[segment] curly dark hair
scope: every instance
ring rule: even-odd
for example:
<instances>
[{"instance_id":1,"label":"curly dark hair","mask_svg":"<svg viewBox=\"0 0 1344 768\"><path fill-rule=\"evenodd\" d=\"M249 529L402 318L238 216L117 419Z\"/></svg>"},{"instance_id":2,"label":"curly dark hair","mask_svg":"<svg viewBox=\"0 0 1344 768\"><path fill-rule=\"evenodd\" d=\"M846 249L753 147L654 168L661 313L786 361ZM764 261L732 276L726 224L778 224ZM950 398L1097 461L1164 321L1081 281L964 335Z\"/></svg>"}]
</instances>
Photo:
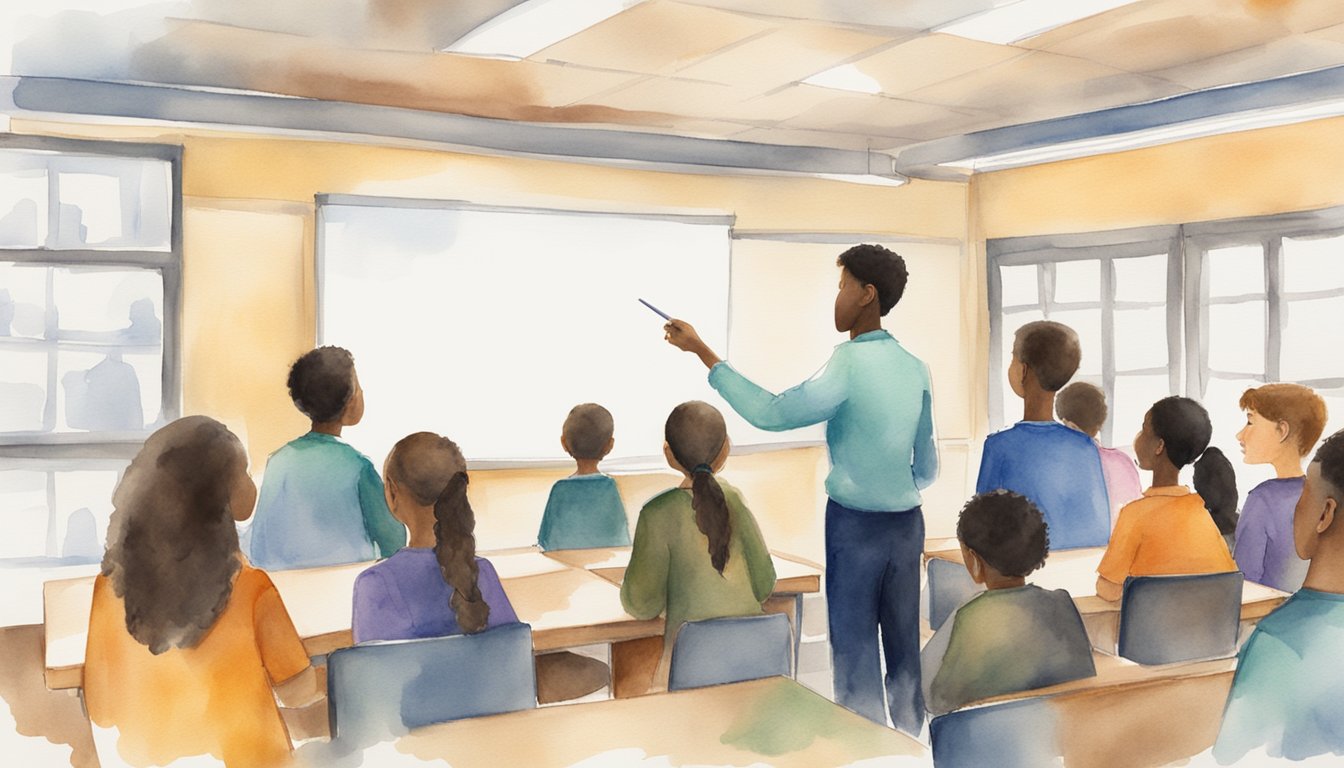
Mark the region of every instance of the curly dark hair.
<instances>
[{"instance_id":1,"label":"curly dark hair","mask_svg":"<svg viewBox=\"0 0 1344 768\"><path fill-rule=\"evenodd\" d=\"M1005 576L1024 577L1043 565L1049 551L1048 527L1039 509L1025 496L1006 490L995 490L974 496L964 506L959 515L957 526L957 536L962 543Z\"/></svg>"},{"instance_id":2,"label":"curly dark hair","mask_svg":"<svg viewBox=\"0 0 1344 768\"><path fill-rule=\"evenodd\" d=\"M1026 323L1015 332L1013 352L1024 366L1033 372L1042 388L1047 391L1056 392L1065 386L1076 372L1081 361L1081 346L1076 332L1065 324L1045 320Z\"/></svg>"},{"instance_id":3,"label":"curly dark hair","mask_svg":"<svg viewBox=\"0 0 1344 768\"><path fill-rule=\"evenodd\" d=\"M1332 487L1335 494L1344 493L1344 430L1340 430L1325 439L1314 456L1313 462L1321 464L1320 473L1322 478Z\"/></svg>"},{"instance_id":4,"label":"curly dark hair","mask_svg":"<svg viewBox=\"0 0 1344 768\"><path fill-rule=\"evenodd\" d=\"M863 283L873 285L877 291L881 316L885 316L901 300L908 281L908 272L904 259L898 254L880 245L872 244L861 244L844 251L837 259L837 266L841 266Z\"/></svg>"},{"instance_id":5,"label":"curly dark hair","mask_svg":"<svg viewBox=\"0 0 1344 768\"><path fill-rule=\"evenodd\" d=\"M339 418L354 393L354 360L352 354L344 348L332 346L323 346L309 351L295 361L288 374L287 384L290 396L297 408L315 423L331 422Z\"/></svg>"},{"instance_id":6,"label":"curly dark hair","mask_svg":"<svg viewBox=\"0 0 1344 768\"><path fill-rule=\"evenodd\" d=\"M670 414L665 425L665 439L674 458L692 476L692 503L697 527L708 538L708 551L714 568L722 574L728 558L731 533L731 520L723 491L710 466L723 448L727 437L726 426L721 413L710 404L700 401L690 401L678 405Z\"/></svg>"},{"instance_id":7,"label":"curly dark hair","mask_svg":"<svg viewBox=\"0 0 1344 768\"><path fill-rule=\"evenodd\" d=\"M194 648L227 606L240 565L238 538L230 505L234 484L246 470L246 455L240 440L221 423L205 416L190 416L172 422L150 435L126 471L113 494L113 509L101 571L125 605L127 628L132 637L158 655L173 647Z\"/></svg>"},{"instance_id":8,"label":"curly dark hair","mask_svg":"<svg viewBox=\"0 0 1344 768\"><path fill-rule=\"evenodd\" d=\"M575 459L602 459L614 433L614 421L611 413L604 407L595 403L583 403L572 408L563 424L562 433Z\"/></svg>"}]
</instances>

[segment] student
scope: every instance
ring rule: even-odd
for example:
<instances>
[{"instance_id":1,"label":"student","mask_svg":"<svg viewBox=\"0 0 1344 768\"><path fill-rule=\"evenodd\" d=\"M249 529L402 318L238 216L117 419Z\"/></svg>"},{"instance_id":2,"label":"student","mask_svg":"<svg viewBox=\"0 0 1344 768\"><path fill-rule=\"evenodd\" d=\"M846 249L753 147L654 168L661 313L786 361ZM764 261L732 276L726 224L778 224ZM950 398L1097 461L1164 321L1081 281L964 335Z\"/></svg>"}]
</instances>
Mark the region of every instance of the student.
<instances>
[{"instance_id":1,"label":"student","mask_svg":"<svg viewBox=\"0 0 1344 768\"><path fill-rule=\"evenodd\" d=\"M356 578L353 595L352 629L355 642L432 637L469 633L518 620L491 562L475 556L474 513L467 497L466 463L457 445L447 438L423 431L401 439L388 455L384 469L387 503L393 513L410 531L410 543L387 559L368 568Z\"/></svg>"},{"instance_id":2,"label":"student","mask_svg":"<svg viewBox=\"0 0 1344 768\"><path fill-rule=\"evenodd\" d=\"M1302 462L1320 437L1328 417L1324 400L1308 387L1290 383L1273 383L1245 391L1238 404L1247 416L1246 426L1236 435L1247 464L1270 464L1276 476L1259 484L1248 493L1241 517L1237 522L1234 558L1247 579L1289 592L1295 591L1303 584L1308 564L1296 555L1292 530L1293 511L1302 492L1303 480Z\"/></svg>"},{"instance_id":3,"label":"student","mask_svg":"<svg viewBox=\"0 0 1344 768\"><path fill-rule=\"evenodd\" d=\"M632 552L620 591L623 607L637 619L650 619L666 612L665 644L654 687L666 687L671 651L680 627L685 622L721 617L762 614L762 604L772 593L776 578L773 562L755 520L736 489L716 477L728 458L730 446L722 414L706 402L692 401L675 407L665 425L664 453L669 465L685 477L681 484L654 497L642 507L637 523Z\"/></svg>"},{"instance_id":4,"label":"student","mask_svg":"<svg viewBox=\"0 0 1344 768\"><path fill-rule=\"evenodd\" d=\"M1111 513L1109 526L1113 530L1120 508L1142 495L1141 481L1134 460L1120 449L1101 446L1097 436L1106 420L1108 411L1104 393L1098 386L1080 381L1072 383L1060 390L1056 397L1055 412L1064 424L1089 436L1097 446L1102 466Z\"/></svg>"},{"instance_id":5,"label":"student","mask_svg":"<svg viewBox=\"0 0 1344 768\"><path fill-rule=\"evenodd\" d=\"M102 568L94 583L83 680L84 702L94 727L117 730L119 755L133 764L166 764L184 756L209 755L230 767L275 765L290 759L290 740L276 703L276 695L286 707L302 707L321 698L320 683L280 597L266 573L248 565L239 552L235 523L250 516L256 497L242 444L224 425L201 415L176 420L149 436L112 495L114 506Z\"/></svg>"},{"instance_id":6,"label":"student","mask_svg":"<svg viewBox=\"0 0 1344 768\"><path fill-rule=\"evenodd\" d=\"M562 447L577 463L576 473L552 485L538 535L538 545L544 550L628 546L630 542L628 519L614 479L598 470L598 464L614 446L612 414L605 408L592 402L574 406L565 420L561 438Z\"/></svg>"},{"instance_id":7,"label":"student","mask_svg":"<svg viewBox=\"0 0 1344 768\"><path fill-rule=\"evenodd\" d=\"M389 556L406 544L406 530L392 518L385 501L382 482L370 460L340 439L343 428L359 424L364 412L364 396L349 351L331 346L314 349L300 357L289 370L288 389L295 406L312 420L311 431L278 449L268 460L251 535L250 556L257 566L273 570L356 562Z\"/></svg>"},{"instance_id":8,"label":"student","mask_svg":"<svg viewBox=\"0 0 1344 768\"><path fill-rule=\"evenodd\" d=\"M1344 709L1338 702L1344 687L1344 664L1340 664L1340 649L1344 647L1344 529L1339 516L1344 499L1344 430L1326 438L1308 468L1301 496L1295 508L1292 528L1297 556L1310 561L1303 587L1259 623L1239 653L1236 671L1213 755L1223 764L1240 759L1253 749L1264 748L1268 756L1300 760L1329 753L1344 755Z\"/></svg>"},{"instance_id":9,"label":"student","mask_svg":"<svg viewBox=\"0 0 1344 768\"><path fill-rule=\"evenodd\" d=\"M840 276L834 311L834 329L849 334L849 341L838 345L824 369L810 380L777 395L758 386L717 356L685 321L673 320L664 327L668 343L694 354L710 369L709 382L740 415L757 428L778 431L824 422L831 469L824 484L828 496L825 515L826 591L835 701L879 724L890 720L906 733L919 734L925 715L919 684L919 597L924 531L920 492L937 478L938 467L928 367L882 328L882 320L902 298L909 278L904 259L880 245L857 245L837 257Z\"/></svg>"},{"instance_id":10,"label":"student","mask_svg":"<svg viewBox=\"0 0 1344 768\"><path fill-rule=\"evenodd\" d=\"M1000 490L974 496L961 511L956 529L966 566L974 581L987 589L960 607L926 645L921 663L925 697L931 715L939 715L983 698L1039 688L1095 675L1090 642L1073 600L1065 590L1047 590L1025 583L1025 577L1043 564L1049 550L1048 530L1040 511L1025 496Z\"/></svg>"},{"instance_id":11,"label":"student","mask_svg":"<svg viewBox=\"0 0 1344 768\"><path fill-rule=\"evenodd\" d=\"M977 494L997 489L1012 490L1030 499L1043 513L1055 550L1106 545L1110 528L1110 505L1098 446L1090 437L1053 420L1055 395L1075 373L1081 360L1081 348L1076 333L1066 325L1050 321L1029 322L1017 330L1007 375L1012 391L1024 400L1023 420L986 438L976 488Z\"/></svg>"},{"instance_id":12,"label":"student","mask_svg":"<svg viewBox=\"0 0 1344 768\"><path fill-rule=\"evenodd\" d=\"M1141 498L1123 507L1109 545L1098 567L1097 595L1112 602L1121 599L1124 580L1130 576L1215 573L1237 570L1228 548L1206 506L1203 496L1225 497L1229 489L1200 484L1205 477L1226 483L1231 481L1230 463L1218 448L1208 447L1212 428L1207 412L1200 404L1188 398L1175 396L1157 401L1145 415L1143 425L1133 444L1139 467L1153 473L1152 485ZM1195 494L1179 483L1179 470L1195 461ZM1227 465L1222 472L1199 471L1206 465ZM1235 485L1229 491L1235 497Z\"/></svg>"}]
</instances>

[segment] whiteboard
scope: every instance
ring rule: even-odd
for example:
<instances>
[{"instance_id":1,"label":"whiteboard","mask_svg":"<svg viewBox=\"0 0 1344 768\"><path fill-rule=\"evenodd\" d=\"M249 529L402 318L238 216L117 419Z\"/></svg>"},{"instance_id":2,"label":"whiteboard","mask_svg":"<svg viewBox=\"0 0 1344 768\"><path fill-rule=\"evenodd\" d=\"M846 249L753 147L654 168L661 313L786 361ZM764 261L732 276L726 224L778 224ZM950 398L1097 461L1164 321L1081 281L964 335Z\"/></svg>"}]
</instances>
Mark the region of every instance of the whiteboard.
<instances>
[{"instance_id":1,"label":"whiteboard","mask_svg":"<svg viewBox=\"0 0 1344 768\"><path fill-rule=\"evenodd\" d=\"M730 217L637 216L481 206L445 202L333 196L319 199L317 254L319 341L351 350L367 403L363 423L346 430L345 438L379 464L397 439L423 429L453 438L472 462L569 460L558 441L569 408L581 402L599 402L614 414L616 444L610 459L661 458L664 420L675 405L689 399L712 399L704 367L663 340L662 319L637 302L638 297L694 324L709 346L725 355L729 333Z\"/></svg>"}]
</instances>

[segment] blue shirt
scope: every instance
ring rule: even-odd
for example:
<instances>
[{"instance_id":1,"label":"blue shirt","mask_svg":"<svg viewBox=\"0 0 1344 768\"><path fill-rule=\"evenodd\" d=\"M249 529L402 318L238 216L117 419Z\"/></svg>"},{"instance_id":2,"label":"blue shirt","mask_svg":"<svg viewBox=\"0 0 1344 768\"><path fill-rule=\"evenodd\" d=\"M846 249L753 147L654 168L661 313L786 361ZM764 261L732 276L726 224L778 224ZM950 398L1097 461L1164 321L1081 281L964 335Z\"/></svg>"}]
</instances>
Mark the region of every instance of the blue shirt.
<instances>
[{"instance_id":1,"label":"blue shirt","mask_svg":"<svg viewBox=\"0 0 1344 768\"><path fill-rule=\"evenodd\" d=\"M1021 422L986 437L976 492L1006 489L1027 497L1040 509L1047 524L1051 550L1105 546L1109 537L1110 508L1101 460L1096 444L1089 436L1056 422Z\"/></svg>"},{"instance_id":2,"label":"blue shirt","mask_svg":"<svg viewBox=\"0 0 1344 768\"><path fill-rule=\"evenodd\" d=\"M370 460L337 437L312 431L281 447L269 457L251 530L250 559L255 566L269 570L300 568L364 561L389 556L406 544L406 529L392 517L385 500L382 481Z\"/></svg>"},{"instance_id":3,"label":"blue shirt","mask_svg":"<svg viewBox=\"0 0 1344 768\"><path fill-rule=\"evenodd\" d=\"M866 511L904 511L921 505L920 491L936 480L938 465L933 426L930 383L927 367L884 330L874 330L837 346L825 367L808 381L776 395L751 382L725 362L714 365L709 374L709 382L737 413L758 428L777 432L827 421L826 436L832 468L824 484L829 497L847 508Z\"/></svg>"},{"instance_id":4,"label":"blue shirt","mask_svg":"<svg viewBox=\"0 0 1344 768\"><path fill-rule=\"evenodd\" d=\"M445 581L434 550L430 548L402 548L395 555L361 572L354 583L352 609L352 629L354 642L439 637L462 633L450 601L454 591ZM476 557L478 570L477 587L490 610L485 629L519 621L493 566L487 559Z\"/></svg>"},{"instance_id":5,"label":"blue shirt","mask_svg":"<svg viewBox=\"0 0 1344 768\"><path fill-rule=\"evenodd\" d=\"M1234 554L1237 565L1247 579L1287 592L1294 592L1302 586L1309 563L1297 557L1294 539L1293 520L1295 507L1303 489L1305 477L1291 478L1277 478L1264 481L1249 492L1237 523Z\"/></svg>"},{"instance_id":6,"label":"blue shirt","mask_svg":"<svg viewBox=\"0 0 1344 768\"><path fill-rule=\"evenodd\" d=\"M1344 688L1344 662L1340 661L1344 644L1344 595L1302 588L1261 622L1239 653L1237 667L1213 755L1219 762L1226 763L1241 759L1250 751L1264 746L1269 756L1299 760L1328 753L1344 754L1344 708L1338 699Z\"/></svg>"},{"instance_id":7,"label":"blue shirt","mask_svg":"<svg viewBox=\"0 0 1344 768\"><path fill-rule=\"evenodd\" d=\"M585 475L575 475L556 482L551 489L538 534L538 545L544 550L629 546L631 542L626 512L614 480L605 474L596 473Z\"/></svg>"}]
</instances>

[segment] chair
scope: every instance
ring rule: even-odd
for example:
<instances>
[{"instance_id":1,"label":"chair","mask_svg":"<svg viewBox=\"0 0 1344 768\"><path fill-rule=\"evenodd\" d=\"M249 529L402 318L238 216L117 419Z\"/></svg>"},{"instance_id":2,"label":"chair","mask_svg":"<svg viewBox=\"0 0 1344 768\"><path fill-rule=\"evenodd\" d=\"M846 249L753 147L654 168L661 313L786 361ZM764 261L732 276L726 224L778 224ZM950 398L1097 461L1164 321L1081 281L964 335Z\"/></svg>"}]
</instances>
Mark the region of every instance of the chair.
<instances>
[{"instance_id":1,"label":"chair","mask_svg":"<svg viewBox=\"0 0 1344 768\"><path fill-rule=\"evenodd\" d=\"M792 643L790 626L786 615L777 613L752 616L720 618L685 623L680 628L672 652L668 690L674 690L702 687L780 675L787 676L791 673Z\"/></svg>"},{"instance_id":2,"label":"chair","mask_svg":"<svg viewBox=\"0 0 1344 768\"><path fill-rule=\"evenodd\" d=\"M930 736L935 768L982 768L989 765L998 768L1035 768L1060 764L1060 750L1057 737L1058 719L1048 698L1030 698L961 709L934 718L930 724Z\"/></svg>"},{"instance_id":3,"label":"chair","mask_svg":"<svg viewBox=\"0 0 1344 768\"><path fill-rule=\"evenodd\" d=\"M981 586L975 583L964 565L939 558L929 558L927 565L927 585L929 600L929 613L930 627L935 631L940 628L953 613L964 603L985 589Z\"/></svg>"},{"instance_id":4,"label":"chair","mask_svg":"<svg viewBox=\"0 0 1344 768\"><path fill-rule=\"evenodd\" d=\"M334 651L328 658L328 708L332 741L348 747L359 748L400 735L419 726L465 718L536 708L536 691L531 626L516 622L472 634L423 639L372 642Z\"/></svg>"},{"instance_id":5,"label":"chair","mask_svg":"<svg viewBox=\"0 0 1344 768\"><path fill-rule=\"evenodd\" d=\"M1240 619L1243 573L1233 572L1209 574L1130 577L1123 586L1117 651L1120 656L1142 664L1161 664L1231 656L1236 650Z\"/></svg>"}]
</instances>

